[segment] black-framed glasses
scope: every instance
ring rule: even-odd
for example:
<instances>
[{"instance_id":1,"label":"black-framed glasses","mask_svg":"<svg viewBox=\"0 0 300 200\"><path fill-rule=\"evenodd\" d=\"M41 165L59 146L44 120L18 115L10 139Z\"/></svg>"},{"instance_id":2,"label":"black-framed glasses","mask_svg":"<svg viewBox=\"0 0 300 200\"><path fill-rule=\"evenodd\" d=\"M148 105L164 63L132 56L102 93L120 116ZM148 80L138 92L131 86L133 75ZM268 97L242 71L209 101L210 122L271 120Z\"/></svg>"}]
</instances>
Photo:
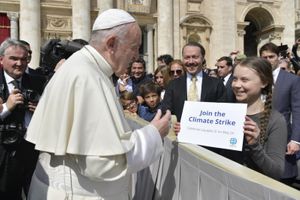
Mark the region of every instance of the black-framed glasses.
<instances>
[{"instance_id":1,"label":"black-framed glasses","mask_svg":"<svg viewBox=\"0 0 300 200\"><path fill-rule=\"evenodd\" d=\"M181 75L183 71L179 69L180 70L170 70L170 75L173 76L176 74L180 76Z\"/></svg>"},{"instance_id":2,"label":"black-framed glasses","mask_svg":"<svg viewBox=\"0 0 300 200\"><path fill-rule=\"evenodd\" d=\"M131 102L125 105L123 105L123 109L133 109L137 104L137 102L135 101L131 101Z\"/></svg>"}]
</instances>

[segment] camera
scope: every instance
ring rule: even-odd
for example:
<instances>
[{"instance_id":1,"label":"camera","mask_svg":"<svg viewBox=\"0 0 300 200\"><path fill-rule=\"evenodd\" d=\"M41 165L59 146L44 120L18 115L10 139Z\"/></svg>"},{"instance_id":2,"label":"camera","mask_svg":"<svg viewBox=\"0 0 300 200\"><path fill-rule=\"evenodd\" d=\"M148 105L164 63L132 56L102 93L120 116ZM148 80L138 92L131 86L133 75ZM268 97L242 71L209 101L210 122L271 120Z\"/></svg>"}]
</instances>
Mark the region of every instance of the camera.
<instances>
[{"instance_id":1,"label":"camera","mask_svg":"<svg viewBox=\"0 0 300 200\"><path fill-rule=\"evenodd\" d=\"M13 146L11 145L16 145L20 143L25 133L25 129L24 129L22 124L10 123L12 124L8 124L0 125L0 140L1 144L6 145Z\"/></svg>"},{"instance_id":2,"label":"camera","mask_svg":"<svg viewBox=\"0 0 300 200\"><path fill-rule=\"evenodd\" d=\"M30 89L25 89L27 90L23 90L22 93L24 100L25 107L27 104L28 106L28 102L38 103L36 102L38 102L40 98L40 94L39 93L35 91Z\"/></svg>"},{"instance_id":3,"label":"camera","mask_svg":"<svg viewBox=\"0 0 300 200\"><path fill-rule=\"evenodd\" d=\"M66 40L55 39L51 39L45 43L41 49L40 56L40 67L37 69L39 73L46 76L54 74L54 70L57 63L62 59L66 59L70 57L73 53L81 49L84 45L88 44L89 43L85 41L80 39L76 39L72 41Z\"/></svg>"},{"instance_id":4,"label":"camera","mask_svg":"<svg viewBox=\"0 0 300 200\"><path fill-rule=\"evenodd\" d=\"M279 55L283 58L287 58L288 54L288 50L287 52L288 48L288 45L282 45L282 44L278 47L279 51Z\"/></svg>"}]
</instances>

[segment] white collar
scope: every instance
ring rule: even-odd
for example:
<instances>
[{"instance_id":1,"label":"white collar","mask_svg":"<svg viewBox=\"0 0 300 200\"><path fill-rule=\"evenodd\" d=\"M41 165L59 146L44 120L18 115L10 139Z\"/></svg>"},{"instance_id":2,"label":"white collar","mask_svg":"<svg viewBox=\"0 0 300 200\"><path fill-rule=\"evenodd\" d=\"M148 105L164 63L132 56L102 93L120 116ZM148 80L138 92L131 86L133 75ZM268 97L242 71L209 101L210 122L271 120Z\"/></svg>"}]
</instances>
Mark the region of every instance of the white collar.
<instances>
[{"instance_id":1,"label":"white collar","mask_svg":"<svg viewBox=\"0 0 300 200\"><path fill-rule=\"evenodd\" d=\"M277 67L274 71L273 69L272 75L273 73L274 84L275 84L280 71L280 67Z\"/></svg>"},{"instance_id":2,"label":"white collar","mask_svg":"<svg viewBox=\"0 0 300 200\"><path fill-rule=\"evenodd\" d=\"M224 77L224 82L223 82L225 86L226 84L227 83L229 79L232 74L233 73L229 73L228 75Z\"/></svg>"},{"instance_id":3,"label":"white collar","mask_svg":"<svg viewBox=\"0 0 300 200\"><path fill-rule=\"evenodd\" d=\"M84 46L85 50L94 58L94 60L101 71L103 71L108 77L112 76L113 72L112 67L110 65L98 51L93 47L89 45L85 45L87 46ZM101 62L101 66L100 64Z\"/></svg>"},{"instance_id":4,"label":"white collar","mask_svg":"<svg viewBox=\"0 0 300 200\"><path fill-rule=\"evenodd\" d=\"M13 81L16 80L9 75L7 74L5 70L4 71L4 76L7 84L11 83ZM19 80L19 84L20 82L21 84L22 76L18 79L16 79L18 82Z\"/></svg>"},{"instance_id":5,"label":"white collar","mask_svg":"<svg viewBox=\"0 0 300 200\"><path fill-rule=\"evenodd\" d=\"M196 74L196 76L197 80L198 80L202 79L203 75L202 69L201 71ZM187 76L189 80L191 80L193 76L191 74L187 73Z\"/></svg>"}]
</instances>

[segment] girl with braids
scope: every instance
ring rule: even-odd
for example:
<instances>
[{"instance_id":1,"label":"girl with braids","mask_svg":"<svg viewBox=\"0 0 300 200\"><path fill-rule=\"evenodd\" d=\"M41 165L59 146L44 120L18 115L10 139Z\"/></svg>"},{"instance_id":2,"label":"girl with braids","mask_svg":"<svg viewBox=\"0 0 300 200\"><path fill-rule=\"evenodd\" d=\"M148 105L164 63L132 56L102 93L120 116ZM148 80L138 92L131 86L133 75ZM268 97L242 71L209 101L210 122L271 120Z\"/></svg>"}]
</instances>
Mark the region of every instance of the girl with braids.
<instances>
[{"instance_id":1,"label":"girl with braids","mask_svg":"<svg viewBox=\"0 0 300 200\"><path fill-rule=\"evenodd\" d=\"M251 168L275 179L279 179L284 170L284 161L287 138L287 132L285 119L280 113L272 109L272 89L273 83L272 68L269 62L261 58L253 57L249 57L242 61L235 67L233 75L234 77L232 84L232 88L238 102L243 103L247 103L247 116L245 117L244 130L244 137L245 135L243 152L238 156L239 162Z\"/></svg>"}]
</instances>

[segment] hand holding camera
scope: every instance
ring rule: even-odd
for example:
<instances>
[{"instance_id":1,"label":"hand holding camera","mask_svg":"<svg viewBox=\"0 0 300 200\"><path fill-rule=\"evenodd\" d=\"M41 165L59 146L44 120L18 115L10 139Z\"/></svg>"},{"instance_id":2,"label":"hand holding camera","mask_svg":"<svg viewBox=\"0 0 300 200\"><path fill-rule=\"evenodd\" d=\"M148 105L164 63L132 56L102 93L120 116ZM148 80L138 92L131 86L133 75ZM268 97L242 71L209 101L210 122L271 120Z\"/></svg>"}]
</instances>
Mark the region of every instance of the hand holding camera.
<instances>
[{"instance_id":1,"label":"hand holding camera","mask_svg":"<svg viewBox=\"0 0 300 200\"><path fill-rule=\"evenodd\" d=\"M20 90L18 89L13 89L6 102L7 109L11 111L15 109L17 105L21 105L24 104L24 98Z\"/></svg>"},{"instance_id":2,"label":"hand holding camera","mask_svg":"<svg viewBox=\"0 0 300 200\"><path fill-rule=\"evenodd\" d=\"M15 109L15 107L19 105L23 106L30 111L34 112L40 97L39 93L33 90L27 89L22 91L18 89L13 89L7 100L6 104L8 109L9 110L11 111Z\"/></svg>"}]
</instances>

